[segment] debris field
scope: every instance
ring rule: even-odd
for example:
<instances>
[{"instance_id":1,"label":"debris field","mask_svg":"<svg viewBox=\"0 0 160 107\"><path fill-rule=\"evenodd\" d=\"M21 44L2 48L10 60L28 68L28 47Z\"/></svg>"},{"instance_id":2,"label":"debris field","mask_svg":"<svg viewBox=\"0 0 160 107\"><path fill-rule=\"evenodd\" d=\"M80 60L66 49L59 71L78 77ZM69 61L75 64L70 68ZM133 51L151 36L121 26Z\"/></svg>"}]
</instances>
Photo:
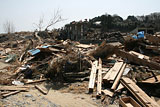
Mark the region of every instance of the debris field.
<instances>
[{"instance_id":1,"label":"debris field","mask_svg":"<svg viewBox=\"0 0 160 107\"><path fill-rule=\"evenodd\" d=\"M96 100L97 104L96 106L100 106L105 107L113 105L117 107L121 106L124 107L159 107L160 105L159 101L160 95L160 86L159 88L160 80L160 35L149 35L142 32L137 33L136 37L131 35L116 33L108 34L106 33L100 37L97 36L96 38L101 38L102 42L98 44L91 44L93 43L85 44L78 41L72 41L69 39L64 40L60 40L55 37L53 37L52 33L41 34L41 32L29 32L27 33L16 33L12 34L0 35L0 102L0 106L4 107L9 103L5 100L8 99L12 96L22 94L27 98L32 96L32 101L36 101L35 100L32 95L24 94L30 91L36 90L45 96L49 95L51 90L58 90L62 93L84 94L88 95ZM56 105L49 101L45 100L46 104L49 103L51 107L61 106L61 104ZM26 102L25 104L18 105L11 104L7 106L23 106L28 104ZM95 37L89 36L86 38L93 38ZM41 102L41 99L37 100Z\"/></svg>"}]
</instances>

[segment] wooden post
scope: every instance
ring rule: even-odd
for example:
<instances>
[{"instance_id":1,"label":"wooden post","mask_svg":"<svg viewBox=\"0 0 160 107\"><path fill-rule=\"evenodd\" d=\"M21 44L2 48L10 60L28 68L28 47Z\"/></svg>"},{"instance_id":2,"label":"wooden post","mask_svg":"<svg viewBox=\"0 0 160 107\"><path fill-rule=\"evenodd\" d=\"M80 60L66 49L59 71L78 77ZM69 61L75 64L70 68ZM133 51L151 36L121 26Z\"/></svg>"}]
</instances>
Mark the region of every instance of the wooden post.
<instances>
[{"instance_id":1,"label":"wooden post","mask_svg":"<svg viewBox=\"0 0 160 107\"><path fill-rule=\"evenodd\" d=\"M97 67L98 61L94 61L92 64L92 67L89 81L89 85L88 89L89 87L89 92L93 91L95 83L96 74L97 70Z\"/></svg>"},{"instance_id":2,"label":"wooden post","mask_svg":"<svg viewBox=\"0 0 160 107\"><path fill-rule=\"evenodd\" d=\"M102 85L101 87L102 83L102 61L100 57L99 59L99 63L98 76L97 89L97 94L98 96L101 95L101 89Z\"/></svg>"}]
</instances>

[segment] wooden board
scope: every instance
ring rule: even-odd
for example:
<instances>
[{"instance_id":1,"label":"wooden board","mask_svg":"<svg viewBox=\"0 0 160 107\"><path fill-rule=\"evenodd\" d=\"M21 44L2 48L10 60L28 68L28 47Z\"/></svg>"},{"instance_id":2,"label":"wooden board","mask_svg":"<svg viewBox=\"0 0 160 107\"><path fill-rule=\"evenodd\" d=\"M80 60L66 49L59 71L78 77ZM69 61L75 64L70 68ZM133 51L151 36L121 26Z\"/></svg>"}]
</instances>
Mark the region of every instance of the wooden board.
<instances>
[{"instance_id":1,"label":"wooden board","mask_svg":"<svg viewBox=\"0 0 160 107\"><path fill-rule=\"evenodd\" d=\"M47 95L48 91L47 89L41 86L35 85L35 88L39 90L39 91L45 95Z\"/></svg>"},{"instance_id":2,"label":"wooden board","mask_svg":"<svg viewBox=\"0 0 160 107\"><path fill-rule=\"evenodd\" d=\"M83 48L89 48L94 47L94 45L90 45L82 44L78 44L80 45L76 45L76 47Z\"/></svg>"},{"instance_id":3,"label":"wooden board","mask_svg":"<svg viewBox=\"0 0 160 107\"><path fill-rule=\"evenodd\" d=\"M130 79L128 78L124 78L124 76L121 80L122 86L123 84L125 88L126 87L135 97L139 102L140 103L144 106L147 107L159 107L159 105L152 99L141 89Z\"/></svg>"},{"instance_id":4,"label":"wooden board","mask_svg":"<svg viewBox=\"0 0 160 107\"><path fill-rule=\"evenodd\" d=\"M16 90L27 91L28 88L26 87L20 86L22 87L16 86L0 86L0 90L5 90L12 91Z\"/></svg>"},{"instance_id":5,"label":"wooden board","mask_svg":"<svg viewBox=\"0 0 160 107\"><path fill-rule=\"evenodd\" d=\"M7 93L8 94L3 94L2 96L3 98L7 97L11 95L17 94L17 93L21 92L20 89L19 91L15 91Z\"/></svg>"},{"instance_id":6,"label":"wooden board","mask_svg":"<svg viewBox=\"0 0 160 107\"><path fill-rule=\"evenodd\" d=\"M111 97L115 94L113 92L106 89L101 91L104 93L104 94L110 96Z\"/></svg>"},{"instance_id":7,"label":"wooden board","mask_svg":"<svg viewBox=\"0 0 160 107\"><path fill-rule=\"evenodd\" d=\"M123 64L123 62L116 62L114 65L103 78L104 81L114 81L121 68Z\"/></svg>"},{"instance_id":8,"label":"wooden board","mask_svg":"<svg viewBox=\"0 0 160 107\"><path fill-rule=\"evenodd\" d=\"M102 83L102 61L99 57L99 63L98 76L97 89L97 95L101 95L101 91Z\"/></svg>"},{"instance_id":9,"label":"wooden board","mask_svg":"<svg viewBox=\"0 0 160 107\"><path fill-rule=\"evenodd\" d=\"M120 98L119 102L122 107L142 107L131 97L123 97L125 98Z\"/></svg>"},{"instance_id":10,"label":"wooden board","mask_svg":"<svg viewBox=\"0 0 160 107\"><path fill-rule=\"evenodd\" d=\"M124 63L121 69L120 70L120 71L117 76L115 80L114 81L113 85L112 85L111 89L114 90L117 88L118 84L123 73L126 66L126 63Z\"/></svg>"},{"instance_id":11,"label":"wooden board","mask_svg":"<svg viewBox=\"0 0 160 107\"><path fill-rule=\"evenodd\" d=\"M88 89L89 87L89 92L93 91L95 83L96 74L97 70L98 61L94 61L92 64L92 67L89 80L89 84Z\"/></svg>"},{"instance_id":12,"label":"wooden board","mask_svg":"<svg viewBox=\"0 0 160 107\"><path fill-rule=\"evenodd\" d=\"M25 84L29 84L41 82L48 80L46 79L39 79L41 80L37 80L29 81L25 82Z\"/></svg>"}]
</instances>

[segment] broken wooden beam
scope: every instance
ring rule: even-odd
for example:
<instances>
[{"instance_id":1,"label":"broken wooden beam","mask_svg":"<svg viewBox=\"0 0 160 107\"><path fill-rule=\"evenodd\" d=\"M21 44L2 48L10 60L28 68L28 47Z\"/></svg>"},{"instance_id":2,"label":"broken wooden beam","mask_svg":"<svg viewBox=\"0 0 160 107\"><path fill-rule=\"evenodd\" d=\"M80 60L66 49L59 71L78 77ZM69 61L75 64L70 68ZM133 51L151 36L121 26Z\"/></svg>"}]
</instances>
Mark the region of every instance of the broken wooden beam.
<instances>
[{"instance_id":1,"label":"broken wooden beam","mask_svg":"<svg viewBox=\"0 0 160 107\"><path fill-rule=\"evenodd\" d=\"M131 80L131 79L124 77L126 78L123 77L120 81L124 87L126 87L135 97L142 106L147 107L159 107L159 105L152 99L140 88L135 84L136 83Z\"/></svg>"},{"instance_id":2,"label":"broken wooden beam","mask_svg":"<svg viewBox=\"0 0 160 107\"><path fill-rule=\"evenodd\" d=\"M46 81L48 79L39 79L41 80L37 80L29 81L25 82L25 84L30 84L42 82Z\"/></svg>"},{"instance_id":3,"label":"broken wooden beam","mask_svg":"<svg viewBox=\"0 0 160 107\"><path fill-rule=\"evenodd\" d=\"M92 67L90 75L89 84L88 89L89 87L89 92L92 92L94 88L96 75L97 69L97 67L98 61L94 61L92 64Z\"/></svg>"},{"instance_id":4,"label":"broken wooden beam","mask_svg":"<svg viewBox=\"0 0 160 107\"><path fill-rule=\"evenodd\" d=\"M97 89L97 96L101 95L102 81L102 61L100 57L99 59L99 64L98 68L99 66L98 72L98 76Z\"/></svg>"},{"instance_id":5,"label":"broken wooden beam","mask_svg":"<svg viewBox=\"0 0 160 107\"><path fill-rule=\"evenodd\" d=\"M122 50L116 50L116 55L119 56L120 56L127 59L129 61L135 63L139 65L142 65L150 67L150 68L160 70L160 64L155 62L152 62L152 61L139 58L136 56Z\"/></svg>"},{"instance_id":6,"label":"broken wooden beam","mask_svg":"<svg viewBox=\"0 0 160 107\"><path fill-rule=\"evenodd\" d=\"M16 90L27 91L28 88L26 87L20 86L22 87L16 86L0 86L0 90L4 91L2 90L12 91Z\"/></svg>"},{"instance_id":7,"label":"broken wooden beam","mask_svg":"<svg viewBox=\"0 0 160 107\"><path fill-rule=\"evenodd\" d=\"M49 91L37 85L35 85L35 88L39 90L39 91L45 95L47 95L48 92Z\"/></svg>"},{"instance_id":8,"label":"broken wooden beam","mask_svg":"<svg viewBox=\"0 0 160 107\"><path fill-rule=\"evenodd\" d=\"M21 92L21 90L17 90L17 91L10 92L6 94L3 94L2 97L3 98L7 97L11 95L17 94L17 93Z\"/></svg>"},{"instance_id":9,"label":"broken wooden beam","mask_svg":"<svg viewBox=\"0 0 160 107\"><path fill-rule=\"evenodd\" d=\"M124 63L117 76L115 80L114 81L113 85L112 85L111 89L114 90L117 88L118 84L123 73L126 66L126 63Z\"/></svg>"}]
</instances>

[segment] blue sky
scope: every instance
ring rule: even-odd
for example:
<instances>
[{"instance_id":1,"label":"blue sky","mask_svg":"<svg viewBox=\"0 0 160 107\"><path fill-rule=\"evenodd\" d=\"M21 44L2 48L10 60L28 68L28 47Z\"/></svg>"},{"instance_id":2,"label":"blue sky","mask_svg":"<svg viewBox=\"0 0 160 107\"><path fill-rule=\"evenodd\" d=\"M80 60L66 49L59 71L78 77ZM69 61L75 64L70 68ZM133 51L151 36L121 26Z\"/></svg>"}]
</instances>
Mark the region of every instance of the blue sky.
<instances>
[{"instance_id":1,"label":"blue sky","mask_svg":"<svg viewBox=\"0 0 160 107\"><path fill-rule=\"evenodd\" d=\"M14 24L16 31L32 31L36 29L33 24L34 23L38 23L39 18L43 15L44 16L45 26L49 20L53 15L55 10L60 9L62 17L67 20L64 21L56 24L55 26L51 27L52 28L57 28L65 25L65 24L70 22L74 20L77 21L92 18L106 13L111 14L117 14L126 19L128 15L136 15L134 16L140 15L144 15L149 14L155 12L160 12L160 0L0 0L0 32L4 32L3 25L6 21L7 20L11 21Z\"/></svg>"}]
</instances>

